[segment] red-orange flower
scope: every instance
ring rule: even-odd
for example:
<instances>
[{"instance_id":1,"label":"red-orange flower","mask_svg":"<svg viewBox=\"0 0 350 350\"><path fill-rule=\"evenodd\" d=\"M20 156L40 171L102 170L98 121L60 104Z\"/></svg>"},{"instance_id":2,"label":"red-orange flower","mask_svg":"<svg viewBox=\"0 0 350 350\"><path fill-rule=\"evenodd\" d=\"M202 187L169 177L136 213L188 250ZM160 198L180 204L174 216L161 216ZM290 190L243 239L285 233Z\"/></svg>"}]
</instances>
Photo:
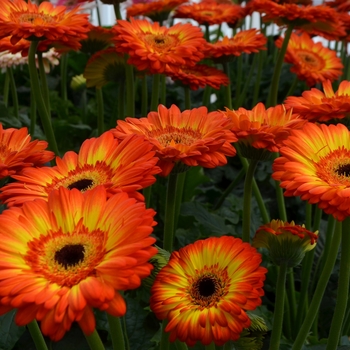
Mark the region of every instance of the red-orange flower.
<instances>
[{"instance_id":1,"label":"red-orange flower","mask_svg":"<svg viewBox=\"0 0 350 350\"><path fill-rule=\"evenodd\" d=\"M187 18L192 19L196 21L200 24L208 25L221 24L225 22L232 26L233 26L241 19L245 16L245 11L241 6L234 4L228 4L218 3L214 1L210 2L204 2L182 5L175 10L174 18Z\"/></svg>"},{"instance_id":2,"label":"red-orange flower","mask_svg":"<svg viewBox=\"0 0 350 350\"><path fill-rule=\"evenodd\" d=\"M333 81L339 78L342 74L343 65L340 58L336 56L336 52L323 46L321 42L315 43L306 32L301 35L298 35L293 33L290 38L284 60L288 63L292 63L291 71L297 75L299 80L304 80L310 87L318 83L328 80ZM282 43L282 39L276 40L276 44L279 48Z\"/></svg>"},{"instance_id":3,"label":"red-orange flower","mask_svg":"<svg viewBox=\"0 0 350 350\"><path fill-rule=\"evenodd\" d=\"M16 129L12 128L4 129L1 123L0 125L0 179L17 173L23 170L24 168L34 166L40 166L48 162L54 158L54 153L50 151L45 150L48 145L46 141L42 141L36 140L32 141L27 129L27 128Z\"/></svg>"},{"instance_id":4,"label":"red-orange flower","mask_svg":"<svg viewBox=\"0 0 350 350\"><path fill-rule=\"evenodd\" d=\"M80 51L91 55L97 52L108 48L113 45L113 40L114 34L112 30L99 26L94 26L90 24L89 32L87 34L87 38L80 41L81 45Z\"/></svg>"},{"instance_id":5,"label":"red-orange flower","mask_svg":"<svg viewBox=\"0 0 350 350\"><path fill-rule=\"evenodd\" d=\"M126 118L126 121L118 120L118 124L114 132L117 138L124 138L131 134L143 135L152 144L155 151L160 160L158 164L162 170L161 175L166 176L170 173L176 163L183 163L188 166L201 166L209 168L214 168L226 164L227 162L226 156L234 156L236 152L231 143L237 140L229 130L230 124L229 119L219 112L208 112L206 107L195 108L181 112L177 106L173 105L168 109L164 105L159 105L157 112L150 112L146 118Z\"/></svg>"},{"instance_id":6,"label":"red-orange flower","mask_svg":"<svg viewBox=\"0 0 350 350\"><path fill-rule=\"evenodd\" d=\"M166 71L166 75L170 77L174 80L179 80L184 84L189 86L191 90L196 90L200 87L203 88L207 86L210 86L215 89L220 89L221 85L227 86L229 83L229 79L227 75L222 71L204 64L198 64L192 67L184 66L180 67L179 70L174 71L170 69Z\"/></svg>"},{"instance_id":7,"label":"red-orange flower","mask_svg":"<svg viewBox=\"0 0 350 350\"><path fill-rule=\"evenodd\" d=\"M17 181L3 187L0 197L9 206L20 205L35 198L47 199L50 192L61 187L71 189L76 188L83 192L90 190L99 185L104 185L110 195L122 190L139 199L143 199L142 195L135 191L151 185L155 182L154 175L161 171L156 165L158 158L154 158L154 152L151 145L141 137L127 137L124 141L120 142L114 138L112 132L106 132L99 137L85 140L78 154L72 151L67 152L62 159L57 156L56 160L57 166L52 167L34 168L27 169L17 176L13 176Z\"/></svg>"},{"instance_id":8,"label":"red-orange flower","mask_svg":"<svg viewBox=\"0 0 350 350\"><path fill-rule=\"evenodd\" d=\"M246 150L247 156L257 154L252 148L260 149L263 151L278 152L283 140L287 138L292 129L297 129L302 127L306 122L306 120L302 119L296 114L292 114L292 110L287 111L283 105L279 105L266 109L263 103L259 103L251 110L247 110L243 108L239 108L238 110L231 110L227 109L223 113L232 120L231 130L237 138L239 146L242 150Z\"/></svg>"},{"instance_id":9,"label":"red-orange flower","mask_svg":"<svg viewBox=\"0 0 350 350\"><path fill-rule=\"evenodd\" d=\"M22 327L35 319L39 321L43 333L56 341L62 338L74 322L78 322L85 335L90 335L95 329L94 307L118 318L126 313L126 304L119 291L140 287L141 279L149 276L152 266L148 261L158 250L151 245L156 241L151 235L155 223L153 219L155 213L153 209L145 209L145 204L128 197L127 193L120 193L107 200L106 190L101 186L83 194L76 190L70 191L62 187L49 195L48 201L36 200L24 204L23 208L11 208L0 215L0 233L2 243L0 247L0 315L17 308L15 322Z\"/></svg>"},{"instance_id":10,"label":"red-orange flower","mask_svg":"<svg viewBox=\"0 0 350 350\"><path fill-rule=\"evenodd\" d=\"M55 7L49 2L45 1L38 6L29 0L28 3L22 0L2 0L0 3L0 38L11 36L11 43L16 44L20 39L39 40L47 39L53 42L57 41L72 46L71 42L77 42L86 37L86 33L89 29L88 15L78 13L80 8L76 7L66 12L66 6L59 6Z\"/></svg>"},{"instance_id":11,"label":"red-orange flower","mask_svg":"<svg viewBox=\"0 0 350 350\"><path fill-rule=\"evenodd\" d=\"M249 327L251 322L245 310L252 310L261 304L261 297L264 293L262 288L267 270L263 267L259 266L261 262L261 255L247 243L243 243L241 239L227 236L218 237L213 237L198 241L172 253L169 262L158 274L151 290L150 307L158 318L169 320L164 332L170 332L170 341L179 340L193 346L198 341L207 346L213 342L220 346L231 340L238 340L243 329Z\"/></svg>"},{"instance_id":12,"label":"red-orange flower","mask_svg":"<svg viewBox=\"0 0 350 350\"><path fill-rule=\"evenodd\" d=\"M302 200L306 200L311 204L317 204L325 213L333 215L337 220L341 221L350 215L350 133L346 126L340 124L328 126L324 124L317 125L313 123L307 123L302 130L293 130L287 140L284 141L284 145L280 150L281 156L274 161L273 168L274 172L271 176L276 180L281 181L280 186L285 189L284 196L300 196Z\"/></svg>"},{"instance_id":13,"label":"red-orange flower","mask_svg":"<svg viewBox=\"0 0 350 350\"><path fill-rule=\"evenodd\" d=\"M350 114L350 81L342 81L339 86L338 90L334 92L330 81L328 80L323 83L323 92L313 87L310 91L305 91L302 93L302 97L289 96L284 102L287 108L293 108L293 112L298 113L310 121L316 121L321 122L328 121L335 118L342 119Z\"/></svg>"},{"instance_id":14,"label":"red-orange flower","mask_svg":"<svg viewBox=\"0 0 350 350\"><path fill-rule=\"evenodd\" d=\"M238 32L234 37L230 38L226 36L221 40L214 43L208 43L206 47L206 56L216 58L221 57L225 57L240 56L243 52L248 54L262 50L266 50L266 46L267 38L256 29L251 29Z\"/></svg>"},{"instance_id":15,"label":"red-orange flower","mask_svg":"<svg viewBox=\"0 0 350 350\"><path fill-rule=\"evenodd\" d=\"M116 48L117 52L127 53L129 56L128 63L135 65L138 70L148 70L152 73L163 73L169 66L173 69L180 65L193 65L203 57L202 48L206 43L200 28L194 26L190 24L183 24L179 23L169 28L162 26L157 23L152 24L145 20L136 20L131 17L130 21L120 20L114 28L116 34L115 38Z\"/></svg>"}]
</instances>

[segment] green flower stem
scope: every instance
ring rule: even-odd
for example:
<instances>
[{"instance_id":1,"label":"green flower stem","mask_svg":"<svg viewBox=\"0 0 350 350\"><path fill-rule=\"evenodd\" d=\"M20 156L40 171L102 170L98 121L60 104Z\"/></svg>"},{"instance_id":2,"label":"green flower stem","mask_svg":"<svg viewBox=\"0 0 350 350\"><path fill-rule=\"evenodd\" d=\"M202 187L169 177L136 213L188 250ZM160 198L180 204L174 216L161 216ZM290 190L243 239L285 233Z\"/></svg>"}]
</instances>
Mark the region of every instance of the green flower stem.
<instances>
[{"instance_id":1,"label":"green flower stem","mask_svg":"<svg viewBox=\"0 0 350 350\"><path fill-rule=\"evenodd\" d=\"M164 232L163 249L167 250L168 252L172 252L173 246L174 235L176 218L175 219L176 213L176 208L177 194L178 196L177 189L177 185L178 173L170 173L168 177L168 183L166 199L165 211L164 228Z\"/></svg>"},{"instance_id":2,"label":"green flower stem","mask_svg":"<svg viewBox=\"0 0 350 350\"><path fill-rule=\"evenodd\" d=\"M7 68L5 78L3 92L3 101L5 106L8 107L9 94L10 80L9 72L9 68Z\"/></svg>"},{"instance_id":3,"label":"green flower stem","mask_svg":"<svg viewBox=\"0 0 350 350\"><path fill-rule=\"evenodd\" d=\"M229 64L228 62L224 62L223 64L222 62L224 74L225 73L228 76L229 82L227 86L223 86L224 91L224 95L225 107L226 107L231 110L233 109L232 98L231 93L232 95L231 88L231 81L230 77Z\"/></svg>"},{"instance_id":4,"label":"green flower stem","mask_svg":"<svg viewBox=\"0 0 350 350\"><path fill-rule=\"evenodd\" d=\"M345 220L342 226L342 240L341 249L340 268L339 272L337 296L335 309L332 321L328 340L326 350L333 350L337 349L341 332L343 322L346 310L348 299L349 288L350 272L350 256L349 252L350 246L350 238L349 231L350 219L348 216Z\"/></svg>"},{"instance_id":5,"label":"green flower stem","mask_svg":"<svg viewBox=\"0 0 350 350\"><path fill-rule=\"evenodd\" d=\"M310 329L313 323L316 316L331 274L332 273L337 256L340 243L341 239L341 232L342 226L341 222L337 221L333 238L330 243L330 248L328 256L322 272L318 281L317 286L315 291L307 313L303 323L301 326L292 348L292 350L301 350L308 335Z\"/></svg>"},{"instance_id":6,"label":"green flower stem","mask_svg":"<svg viewBox=\"0 0 350 350\"><path fill-rule=\"evenodd\" d=\"M164 105L166 104L166 78L165 74L161 74L160 79L160 87L161 85L160 94L160 103Z\"/></svg>"},{"instance_id":7,"label":"green flower stem","mask_svg":"<svg viewBox=\"0 0 350 350\"><path fill-rule=\"evenodd\" d=\"M175 343L177 350L188 350L188 348L186 344L187 343L182 342L178 340L177 339Z\"/></svg>"},{"instance_id":8,"label":"green flower stem","mask_svg":"<svg viewBox=\"0 0 350 350\"><path fill-rule=\"evenodd\" d=\"M36 67L35 57L36 49L39 41L32 41L30 46L28 58L30 78L31 79L32 89L37 105L38 110L41 120L45 134L49 144L49 147L57 156L59 153L54 133L52 128L51 119L50 115L47 109L42 96L40 86L38 75Z\"/></svg>"},{"instance_id":9,"label":"green flower stem","mask_svg":"<svg viewBox=\"0 0 350 350\"><path fill-rule=\"evenodd\" d=\"M60 76L61 82L60 86L61 92L61 97L65 104L66 109L67 109L68 98L67 91L67 82L68 58L68 54L63 54L60 59ZM66 114L68 114L68 111L66 110ZM43 77L40 78L43 79Z\"/></svg>"},{"instance_id":10,"label":"green flower stem","mask_svg":"<svg viewBox=\"0 0 350 350\"><path fill-rule=\"evenodd\" d=\"M222 194L218 201L216 203L213 208L213 210L216 210L220 208L226 198L238 184L243 178L245 174L245 170L246 169L242 168L236 177L231 183L225 190Z\"/></svg>"},{"instance_id":11,"label":"green flower stem","mask_svg":"<svg viewBox=\"0 0 350 350\"><path fill-rule=\"evenodd\" d=\"M212 88L208 85L207 85L204 90L203 97L203 103L202 101L203 106L207 107L209 111L210 99ZM224 87L225 89L228 87Z\"/></svg>"},{"instance_id":12,"label":"green flower stem","mask_svg":"<svg viewBox=\"0 0 350 350\"><path fill-rule=\"evenodd\" d=\"M118 4L114 4L114 10L117 21L120 20L122 20L122 17L120 9L120 2L116 3Z\"/></svg>"},{"instance_id":13,"label":"green flower stem","mask_svg":"<svg viewBox=\"0 0 350 350\"><path fill-rule=\"evenodd\" d=\"M33 88L31 88L31 93L30 91L31 96L30 103L30 121L29 134L33 136L34 135L37 117L37 111L36 104L35 95L33 91Z\"/></svg>"},{"instance_id":14,"label":"green flower stem","mask_svg":"<svg viewBox=\"0 0 350 350\"><path fill-rule=\"evenodd\" d=\"M119 317L115 317L107 313L107 317L109 325L110 333L109 331L112 340L113 348L115 350L125 350L125 344L123 332L121 325L120 319Z\"/></svg>"},{"instance_id":15,"label":"green flower stem","mask_svg":"<svg viewBox=\"0 0 350 350\"><path fill-rule=\"evenodd\" d=\"M14 115L18 120L19 116L19 107L18 98L15 80L14 77L12 67L8 67L6 73L7 74L8 74L10 86L12 101L13 109L13 113Z\"/></svg>"},{"instance_id":16,"label":"green flower stem","mask_svg":"<svg viewBox=\"0 0 350 350\"><path fill-rule=\"evenodd\" d=\"M262 220L264 224L269 223L270 221L269 213L268 212L258 186L257 185L256 181L253 177L253 192L259 208ZM247 159L243 157L238 154L241 162L246 172L247 172L249 164Z\"/></svg>"},{"instance_id":17,"label":"green flower stem","mask_svg":"<svg viewBox=\"0 0 350 350\"><path fill-rule=\"evenodd\" d=\"M141 115L142 117L146 117L147 116L148 108L148 94L147 79L147 75L144 75L141 79Z\"/></svg>"},{"instance_id":18,"label":"green flower stem","mask_svg":"<svg viewBox=\"0 0 350 350\"><path fill-rule=\"evenodd\" d=\"M294 276L294 272L293 268L289 268L288 270L287 277L287 295L289 303L290 309L290 323L294 325L295 323L297 310L296 303L295 283Z\"/></svg>"},{"instance_id":19,"label":"green flower stem","mask_svg":"<svg viewBox=\"0 0 350 350\"><path fill-rule=\"evenodd\" d=\"M318 206L315 208L314 219L312 229L314 231L320 230L319 229L322 216L322 208L321 210Z\"/></svg>"},{"instance_id":20,"label":"green flower stem","mask_svg":"<svg viewBox=\"0 0 350 350\"><path fill-rule=\"evenodd\" d=\"M188 85L184 85L184 92L185 100L184 98L185 106L185 110L187 110L191 109L191 102L190 87Z\"/></svg>"},{"instance_id":21,"label":"green flower stem","mask_svg":"<svg viewBox=\"0 0 350 350\"><path fill-rule=\"evenodd\" d=\"M250 243L250 231L251 211L251 207L252 187L255 169L258 163L258 160L251 159L246 174L244 186L243 202L242 235L242 241Z\"/></svg>"},{"instance_id":22,"label":"green flower stem","mask_svg":"<svg viewBox=\"0 0 350 350\"><path fill-rule=\"evenodd\" d=\"M235 93L236 99L239 98L239 97L241 93L242 77L243 73L243 57L241 54L237 59L237 67L236 82L236 91Z\"/></svg>"},{"instance_id":23,"label":"green flower stem","mask_svg":"<svg viewBox=\"0 0 350 350\"><path fill-rule=\"evenodd\" d=\"M205 350L215 350L216 349L215 344L213 341L211 344L210 342L210 344L205 346Z\"/></svg>"},{"instance_id":24,"label":"green flower stem","mask_svg":"<svg viewBox=\"0 0 350 350\"><path fill-rule=\"evenodd\" d=\"M104 131L104 104L102 88L96 88L95 92L97 108L97 127L98 135L101 135Z\"/></svg>"},{"instance_id":25,"label":"green flower stem","mask_svg":"<svg viewBox=\"0 0 350 350\"><path fill-rule=\"evenodd\" d=\"M93 333L90 335L86 335L85 333L85 337L91 350L105 350L104 346L99 336L97 330L96 332L96 328Z\"/></svg>"},{"instance_id":26,"label":"green flower stem","mask_svg":"<svg viewBox=\"0 0 350 350\"><path fill-rule=\"evenodd\" d=\"M311 230L312 228L312 205L310 203L306 202L305 207L305 225L306 229Z\"/></svg>"},{"instance_id":27,"label":"green flower stem","mask_svg":"<svg viewBox=\"0 0 350 350\"><path fill-rule=\"evenodd\" d=\"M98 0L95 0L96 9L97 15L98 25L100 26L102 25L100 11L99 7Z\"/></svg>"},{"instance_id":28,"label":"green flower stem","mask_svg":"<svg viewBox=\"0 0 350 350\"><path fill-rule=\"evenodd\" d=\"M259 56L258 61L258 69L255 81L254 91L253 92L253 96L252 107L253 107L257 104L259 96L261 79L263 68L265 57L265 53L264 51L260 51L258 55Z\"/></svg>"},{"instance_id":29,"label":"green flower stem","mask_svg":"<svg viewBox=\"0 0 350 350\"><path fill-rule=\"evenodd\" d=\"M285 297L284 300L284 305L283 324L283 333L289 340L291 337L291 324L290 307L288 297Z\"/></svg>"},{"instance_id":30,"label":"green flower stem","mask_svg":"<svg viewBox=\"0 0 350 350\"><path fill-rule=\"evenodd\" d=\"M146 208L149 208L150 207L151 197L152 190L152 186L148 186L147 188L144 188L142 192L143 192L143 196L145 197L145 204Z\"/></svg>"},{"instance_id":31,"label":"green flower stem","mask_svg":"<svg viewBox=\"0 0 350 350\"><path fill-rule=\"evenodd\" d=\"M296 87L299 81L298 77L299 76L295 75L294 79L284 99L288 98L287 97L292 95L293 94Z\"/></svg>"},{"instance_id":32,"label":"green flower stem","mask_svg":"<svg viewBox=\"0 0 350 350\"><path fill-rule=\"evenodd\" d=\"M27 325L27 326L33 340L35 344L36 349L39 350L48 350L46 343L36 320L34 320Z\"/></svg>"},{"instance_id":33,"label":"green flower stem","mask_svg":"<svg viewBox=\"0 0 350 350\"><path fill-rule=\"evenodd\" d=\"M177 177L176 189L177 197L176 195L175 212L175 217L174 230L176 230L182 202L183 202L183 194L184 186L186 179L187 172L185 171L186 172L179 173Z\"/></svg>"},{"instance_id":34,"label":"green flower stem","mask_svg":"<svg viewBox=\"0 0 350 350\"><path fill-rule=\"evenodd\" d=\"M134 87L134 69L132 65L127 64L125 65L126 83L126 113L128 117L135 117L135 108Z\"/></svg>"},{"instance_id":35,"label":"green flower stem","mask_svg":"<svg viewBox=\"0 0 350 350\"><path fill-rule=\"evenodd\" d=\"M159 92L160 78L160 74L154 74L153 77L152 91L151 102L151 111L157 111L159 103Z\"/></svg>"},{"instance_id":36,"label":"green flower stem","mask_svg":"<svg viewBox=\"0 0 350 350\"><path fill-rule=\"evenodd\" d=\"M281 49L280 49L279 53L275 67L272 79L269 93L266 106L267 107L275 106L277 103L277 98L280 76L282 67L289 40L293 30L293 26L289 25L285 33L284 38Z\"/></svg>"},{"instance_id":37,"label":"green flower stem","mask_svg":"<svg viewBox=\"0 0 350 350\"><path fill-rule=\"evenodd\" d=\"M170 348L169 333L168 333L164 331L168 322L166 321L168 320L163 320L162 325L162 333L161 337L159 350L169 350Z\"/></svg>"},{"instance_id":38,"label":"green flower stem","mask_svg":"<svg viewBox=\"0 0 350 350\"><path fill-rule=\"evenodd\" d=\"M50 113L51 111L50 101L49 90L46 77L46 74L43 61L42 52L38 52L37 54L40 78L42 93L45 104L48 112ZM66 102L67 100L67 93L66 91L65 100Z\"/></svg>"},{"instance_id":39,"label":"green flower stem","mask_svg":"<svg viewBox=\"0 0 350 350\"><path fill-rule=\"evenodd\" d=\"M118 90L118 94L120 103L118 103L118 120L124 120L125 118L125 106L124 102L125 94L125 83L123 80L119 85Z\"/></svg>"},{"instance_id":40,"label":"green flower stem","mask_svg":"<svg viewBox=\"0 0 350 350\"><path fill-rule=\"evenodd\" d=\"M279 350L279 347L282 333L283 317L284 309L285 287L286 277L288 269L286 263L282 263L279 268L276 286L276 292L274 312L273 321L272 331L271 336L269 350Z\"/></svg>"}]
</instances>

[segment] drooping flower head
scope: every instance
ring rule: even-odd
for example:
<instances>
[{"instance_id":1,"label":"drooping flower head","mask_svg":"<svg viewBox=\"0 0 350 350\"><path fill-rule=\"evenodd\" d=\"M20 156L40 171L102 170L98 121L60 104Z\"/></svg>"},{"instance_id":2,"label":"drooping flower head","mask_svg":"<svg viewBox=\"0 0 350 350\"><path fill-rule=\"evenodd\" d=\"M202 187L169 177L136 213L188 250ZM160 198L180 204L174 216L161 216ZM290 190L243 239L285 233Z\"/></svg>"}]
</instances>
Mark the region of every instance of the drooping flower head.
<instances>
[{"instance_id":1,"label":"drooping flower head","mask_svg":"<svg viewBox=\"0 0 350 350\"><path fill-rule=\"evenodd\" d=\"M245 12L243 8L239 5L234 4L218 3L214 1L209 2L202 2L182 5L177 8L174 15L174 18L181 18L192 19L196 21L200 24L206 25L210 25L226 23L231 26L235 26L239 20L245 16Z\"/></svg>"},{"instance_id":2,"label":"drooping flower head","mask_svg":"<svg viewBox=\"0 0 350 350\"><path fill-rule=\"evenodd\" d=\"M139 199L143 199L142 195L135 191L151 185L155 182L154 175L161 171L156 165L158 158L154 158L154 152L151 145L140 136L128 136L124 141L120 142L114 138L112 132L106 132L99 137L85 140L78 154L72 151L67 152L63 158L57 157L56 161L57 165L53 167L46 167L38 169L32 168L23 171L21 175L13 176L17 181L7 185L1 189L0 198L10 206L19 205L37 198L47 199L50 192L61 187L71 189L76 188L83 192L90 190L99 185L104 185L110 195L122 190Z\"/></svg>"},{"instance_id":3,"label":"drooping flower head","mask_svg":"<svg viewBox=\"0 0 350 350\"><path fill-rule=\"evenodd\" d=\"M76 7L67 12L65 6L56 6L46 1L42 2L39 6L28 0L28 3L22 0L4 0L0 2L0 38L11 36L11 43L16 44L20 39L35 40L48 40L51 42L60 42L72 46L72 42L76 43L80 40L86 38L86 33L89 29L88 15L78 13L79 8Z\"/></svg>"},{"instance_id":4,"label":"drooping flower head","mask_svg":"<svg viewBox=\"0 0 350 350\"><path fill-rule=\"evenodd\" d=\"M90 23L89 31L86 39L80 41L81 45L80 51L85 53L89 55L92 55L100 51L104 50L113 45L113 40L114 34L112 30L108 28L106 28L99 26L95 26Z\"/></svg>"},{"instance_id":5,"label":"drooping flower head","mask_svg":"<svg viewBox=\"0 0 350 350\"><path fill-rule=\"evenodd\" d=\"M287 138L291 130L301 128L307 121L302 119L297 115L292 113L292 109L287 111L283 105L279 105L266 109L263 103L258 103L252 110L248 110L241 108L234 110L227 109L223 113L232 120L231 130L239 140L236 144L240 149L244 157L251 159L263 159L270 156L270 152L278 152L283 140Z\"/></svg>"},{"instance_id":6,"label":"drooping flower head","mask_svg":"<svg viewBox=\"0 0 350 350\"><path fill-rule=\"evenodd\" d=\"M161 176L167 176L172 170L176 164L182 163L188 166L201 166L209 168L214 168L226 164L227 162L226 156L234 156L236 152L231 143L236 140L233 134L229 131L230 123L229 119L219 112L208 112L206 107L195 108L181 112L177 106L173 105L168 109L164 105L159 105L157 112L150 112L146 118L128 118L124 121L118 120L118 124L114 132L115 136L123 139L131 134L142 135L151 143L159 160L158 165L162 170Z\"/></svg>"},{"instance_id":7,"label":"drooping flower head","mask_svg":"<svg viewBox=\"0 0 350 350\"><path fill-rule=\"evenodd\" d=\"M267 38L256 29L249 29L240 31L231 38L226 36L221 40L220 40L215 43L207 43L205 56L216 59L219 58L223 61L231 60L234 57L239 56L243 53L256 53L262 50L266 50L266 46Z\"/></svg>"},{"instance_id":8,"label":"drooping flower head","mask_svg":"<svg viewBox=\"0 0 350 350\"><path fill-rule=\"evenodd\" d=\"M41 166L48 162L54 158L54 153L46 150L48 143L45 141L35 140L31 141L31 138L26 128L17 129L13 128L4 129L1 123L0 125L0 179L20 172L25 168L35 166Z\"/></svg>"},{"instance_id":9,"label":"drooping flower head","mask_svg":"<svg viewBox=\"0 0 350 350\"><path fill-rule=\"evenodd\" d=\"M175 70L168 69L165 74L170 77L174 80L178 80L185 85L189 85L190 89L195 90L199 88L203 88L207 86L210 86L215 89L220 89L221 85L226 86L229 84L229 79L227 75L222 71L216 68L203 64L197 64L191 67L185 66L180 67L180 69Z\"/></svg>"},{"instance_id":10,"label":"drooping flower head","mask_svg":"<svg viewBox=\"0 0 350 350\"><path fill-rule=\"evenodd\" d=\"M293 112L297 113L310 121L324 122L335 118L342 119L350 115L350 81L342 81L339 85L338 89L335 93L330 82L331 81L327 80L323 83L323 92L313 87L310 91L304 91L301 97L289 96L284 103L287 108L293 108Z\"/></svg>"},{"instance_id":11,"label":"drooping flower head","mask_svg":"<svg viewBox=\"0 0 350 350\"><path fill-rule=\"evenodd\" d=\"M284 196L300 196L302 200L306 200L311 204L317 204L325 213L333 215L337 220L341 221L350 215L350 133L346 126L340 124L327 126L323 124L319 125L311 123L307 123L302 130L293 130L287 140L284 141L284 145L280 150L281 157L277 158L273 164L273 172L272 177L276 180L281 181L280 186L285 189Z\"/></svg>"},{"instance_id":12,"label":"drooping flower head","mask_svg":"<svg viewBox=\"0 0 350 350\"><path fill-rule=\"evenodd\" d=\"M294 267L299 265L307 252L315 248L318 237L318 231L312 232L306 229L304 225L295 225L294 221L288 222L284 222L280 220L272 220L270 223L260 226L253 239L253 246L257 248L264 248L268 249L272 262L278 266L285 264L289 267Z\"/></svg>"},{"instance_id":13,"label":"drooping flower head","mask_svg":"<svg viewBox=\"0 0 350 350\"><path fill-rule=\"evenodd\" d=\"M151 74L162 73L169 67L173 69L180 65L193 65L204 57L202 50L206 43L200 28L194 26L188 23L184 24L179 23L169 28L161 26L157 22L153 24L145 20L137 20L130 17L130 21L120 20L114 28L116 51L128 54L129 58L127 63L132 64L139 70L148 70Z\"/></svg>"},{"instance_id":14,"label":"drooping flower head","mask_svg":"<svg viewBox=\"0 0 350 350\"><path fill-rule=\"evenodd\" d=\"M95 323L93 308L101 309L116 317L124 315L126 311L125 302L118 291L137 288L141 283L141 279L148 276L152 268L148 261L158 250L151 245L156 241L150 235L155 224L153 219L155 212L151 209L145 209L145 204L128 197L127 193L119 193L108 200L105 189L101 186L84 194L76 190L70 191L64 188L51 192L47 201L39 199L26 203L20 208L11 208L0 214L0 234L2 242L0 249L0 315L17 308L15 322L22 327L35 319L41 322L42 333L56 341L61 339L70 328L73 322L78 322L84 333L88 335L94 331Z\"/></svg>"},{"instance_id":15,"label":"drooping flower head","mask_svg":"<svg viewBox=\"0 0 350 350\"><path fill-rule=\"evenodd\" d=\"M297 75L298 79L306 81L309 86L313 86L318 83L328 80L333 81L339 78L342 74L343 65L340 58L337 56L335 51L324 47L321 42L315 43L306 32L300 35L292 33L287 49L284 61L292 64L291 71ZM280 39L276 41L276 46L280 47L283 40Z\"/></svg>"},{"instance_id":16,"label":"drooping flower head","mask_svg":"<svg viewBox=\"0 0 350 350\"><path fill-rule=\"evenodd\" d=\"M150 305L152 310L159 319L169 320L164 332L170 332L170 341L179 340L193 346L197 341L207 345L213 342L218 345L222 345L230 340L237 340L244 327L248 328L251 322L245 311L254 309L261 304L262 288L267 270L260 266L261 256L256 250L247 243L243 243L241 239L227 236L218 237L213 237L198 241L172 253L168 264L158 274L151 290L151 296Z\"/></svg>"}]
</instances>

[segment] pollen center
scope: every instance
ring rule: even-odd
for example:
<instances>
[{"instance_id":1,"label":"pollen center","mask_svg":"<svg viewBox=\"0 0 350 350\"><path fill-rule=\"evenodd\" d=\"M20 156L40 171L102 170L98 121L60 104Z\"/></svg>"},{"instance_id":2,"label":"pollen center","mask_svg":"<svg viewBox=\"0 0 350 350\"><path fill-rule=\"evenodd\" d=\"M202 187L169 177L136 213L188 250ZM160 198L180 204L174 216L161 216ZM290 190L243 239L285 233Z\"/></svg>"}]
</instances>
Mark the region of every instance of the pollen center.
<instances>
[{"instance_id":1,"label":"pollen center","mask_svg":"<svg viewBox=\"0 0 350 350\"><path fill-rule=\"evenodd\" d=\"M167 147L176 144L180 144L190 146L199 139L201 139L201 134L197 131L187 128L177 128L172 126L168 126L168 127L162 130L157 132L150 132L148 136L156 138L163 147Z\"/></svg>"},{"instance_id":2,"label":"pollen center","mask_svg":"<svg viewBox=\"0 0 350 350\"><path fill-rule=\"evenodd\" d=\"M30 23L35 25L35 24L39 25L45 23L50 23L54 22L54 18L52 16L43 14L35 13L25 13L19 16L19 22L24 23Z\"/></svg>"},{"instance_id":3,"label":"pollen center","mask_svg":"<svg viewBox=\"0 0 350 350\"><path fill-rule=\"evenodd\" d=\"M83 192L89 189L93 185L93 181L89 179L82 179L75 182L68 186L66 187L71 190L74 188L79 190Z\"/></svg>"},{"instance_id":4,"label":"pollen center","mask_svg":"<svg viewBox=\"0 0 350 350\"><path fill-rule=\"evenodd\" d=\"M335 170L338 175L348 177L350 176L350 162L349 164L345 164L341 165Z\"/></svg>"},{"instance_id":5,"label":"pollen center","mask_svg":"<svg viewBox=\"0 0 350 350\"><path fill-rule=\"evenodd\" d=\"M209 277L205 277L198 281L198 282L197 286L199 295L203 297L208 297L212 296L215 292L216 288L216 283L215 279Z\"/></svg>"},{"instance_id":6,"label":"pollen center","mask_svg":"<svg viewBox=\"0 0 350 350\"><path fill-rule=\"evenodd\" d=\"M324 63L323 60L320 59L320 57L315 55L311 52L299 51L297 54L301 61L307 66L311 68L319 70L323 68L324 67Z\"/></svg>"},{"instance_id":7,"label":"pollen center","mask_svg":"<svg viewBox=\"0 0 350 350\"><path fill-rule=\"evenodd\" d=\"M71 244L65 246L56 252L54 256L55 261L63 266L67 269L67 267L74 266L78 264L84 259L84 255L85 249L83 245L79 244Z\"/></svg>"},{"instance_id":8,"label":"pollen center","mask_svg":"<svg viewBox=\"0 0 350 350\"><path fill-rule=\"evenodd\" d=\"M161 50L162 51L167 51L167 50L172 48L178 44L178 40L175 36L162 34L146 34L144 38L150 47L154 47L155 51Z\"/></svg>"}]
</instances>

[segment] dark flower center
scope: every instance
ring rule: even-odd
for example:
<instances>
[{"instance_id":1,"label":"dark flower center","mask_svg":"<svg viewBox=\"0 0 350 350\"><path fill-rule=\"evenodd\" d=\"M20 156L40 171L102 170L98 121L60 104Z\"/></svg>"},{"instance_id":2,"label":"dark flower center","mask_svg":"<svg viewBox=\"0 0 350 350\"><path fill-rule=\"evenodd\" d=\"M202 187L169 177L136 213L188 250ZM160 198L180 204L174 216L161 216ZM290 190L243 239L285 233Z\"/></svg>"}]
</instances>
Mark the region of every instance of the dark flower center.
<instances>
[{"instance_id":1,"label":"dark flower center","mask_svg":"<svg viewBox=\"0 0 350 350\"><path fill-rule=\"evenodd\" d=\"M340 176L344 176L349 177L350 175L350 164L345 164L340 166L335 170L338 175Z\"/></svg>"},{"instance_id":2,"label":"dark flower center","mask_svg":"<svg viewBox=\"0 0 350 350\"><path fill-rule=\"evenodd\" d=\"M212 296L215 292L216 288L216 281L209 277L205 277L201 279L198 282L197 288L199 293L202 297L208 297Z\"/></svg>"},{"instance_id":3,"label":"dark flower center","mask_svg":"<svg viewBox=\"0 0 350 350\"><path fill-rule=\"evenodd\" d=\"M93 183L93 181L89 179L81 179L69 185L67 188L71 190L74 188L79 190L80 191L84 191L88 190Z\"/></svg>"},{"instance_id":4,"label":"dark flower center","mask_svg":"<svg viewBox=\"0 0 350 350\"><path fill-rule=\"evenodd\" d=\"M55 252L55 254L54 258L57 263L61 265L66 269L69 267L74 266L80 263L84 258L84 254L85 250L83 245L79 244L70 244L72 245L67 245Z\"/></svg>"}]
</instances>

